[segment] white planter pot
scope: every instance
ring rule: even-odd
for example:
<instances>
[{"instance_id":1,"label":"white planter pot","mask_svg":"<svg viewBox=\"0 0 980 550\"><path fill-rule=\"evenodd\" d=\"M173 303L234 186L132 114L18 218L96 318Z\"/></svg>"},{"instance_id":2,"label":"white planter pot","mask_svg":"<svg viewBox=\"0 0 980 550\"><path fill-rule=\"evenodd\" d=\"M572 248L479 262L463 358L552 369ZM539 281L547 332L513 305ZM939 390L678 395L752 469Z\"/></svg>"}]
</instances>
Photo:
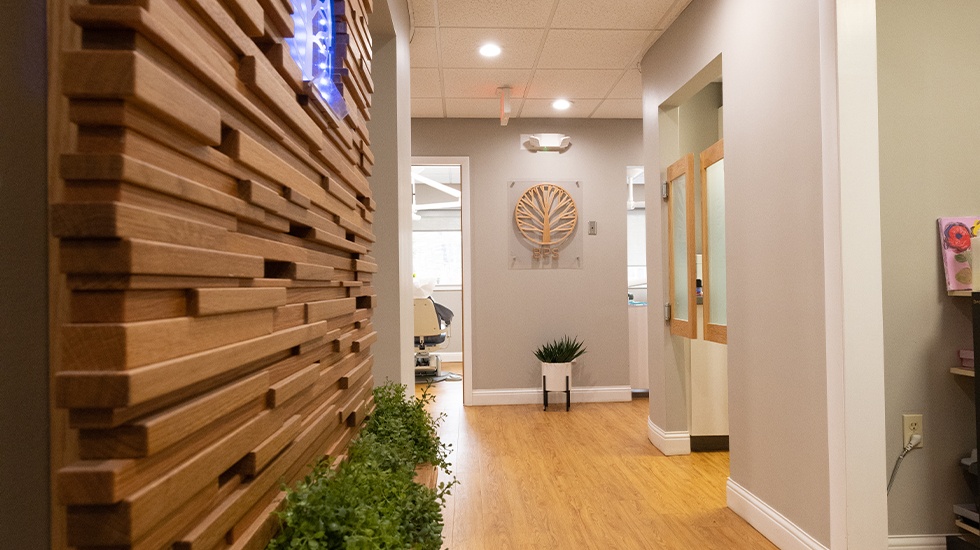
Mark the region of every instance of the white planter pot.
<instances>
[{"instance_id":1,"label":"white planter pot","mask_svg":"<svg viewBox=\"0 0 980 550\"><path fill-rule=\"evenodd\" d=\"M545 377L546 385L545 389L548 391L566 391L566 376L568 380L568 387L571 388L571 372L572 362L564 363L549 363L541 362L541 368L542 376Z\"/></svg>"}]
</instances>

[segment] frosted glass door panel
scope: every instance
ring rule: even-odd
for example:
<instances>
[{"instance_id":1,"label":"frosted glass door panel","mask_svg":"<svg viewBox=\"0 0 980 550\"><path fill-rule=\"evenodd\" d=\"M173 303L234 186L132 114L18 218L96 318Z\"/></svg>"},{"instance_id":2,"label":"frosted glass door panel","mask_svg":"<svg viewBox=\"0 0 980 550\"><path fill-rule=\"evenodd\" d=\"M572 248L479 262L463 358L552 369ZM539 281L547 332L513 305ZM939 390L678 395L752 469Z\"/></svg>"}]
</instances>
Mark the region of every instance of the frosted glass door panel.
<instances>
[{"instance_id":1,"label":"frosted glass door panel","mask_svg":"<svg viewBox=\"0 0 980 550\"><path fill-rule=\"evenodd\" d=\"M704 335L706 340L727 344L727 271L725 219L725 188L723 139L701 153L702 177L702 241L704 275L703 279L704 303Z\"/></svg>"},{"instance_id":2,"label":"frosted glass door panel","mask_svg":"<svg viewBox=\"0 0 980 550\"><path fill-rule=\"evenodd\" d=\"M727 325L726 305L727 301L725 235L724 161L721 160L707 168L707 198L708 212L707 221L709 230L708 237L708 248L711 259L709 276L712 285L709 318L714 324Z\"/></svg>"},{"instance_id":3,"label":"frosted glass door panel","mask_svg":"<svg viewBox=\"0 0 980 550\"><path fill-rule=\"evenodd\" d=\"M671 307L671 334L693 339L697 337L697 310L695 304L695 269L694 158L693 154L688 154L670 166L667 171L668 197L668 230L669 260L668 272Z\"/></svg>"},{"instance_id":4,"label":"frosted glass door panel","mask_svg":"<svg viewBox=\"0 0 980 550\"><path fill-rule=\"evenodd\" d=\"M690 320L690 304L688 298L687 242L688 236L686 229L687 218L686 213L686 204L689 198L686 194L687 179L684 174L671 183L671 212L673 219L673 275L675 283L672 299L673 307L672 316L679 320Z\"/></svg>"}]
</instances>

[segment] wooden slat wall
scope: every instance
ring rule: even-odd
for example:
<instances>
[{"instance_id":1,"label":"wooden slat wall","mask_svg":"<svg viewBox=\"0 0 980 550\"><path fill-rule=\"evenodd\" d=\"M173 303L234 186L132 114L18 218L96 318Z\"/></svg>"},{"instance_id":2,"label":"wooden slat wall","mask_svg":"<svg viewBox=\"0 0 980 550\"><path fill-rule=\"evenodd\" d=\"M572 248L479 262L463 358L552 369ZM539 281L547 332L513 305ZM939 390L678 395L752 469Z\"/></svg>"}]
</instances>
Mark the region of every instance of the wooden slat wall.
<instances>
[{"instance_id":1,"label":"wooden slat wall","mask_svg":"<svg viewBox=\"0 0 980 550\"><path fill-rule=\"evenodd\" d=\"M68 319L60 328L61 360L55 379L55 404L66 411L81 459L57 471L56 496L67 509L67 544L80 548L263 548L274 530L270 515L282 502L281 486L300 478L317 456L342 454L373 403L371 396L375 260L370 255L374 203L367 181L373 162L367 128L372 90L368 0L337 0L335 14L346 50L342 89L351 113L339 120L302 79L282 39L293 31L288 0L96 0L71 7L69 18L82 29L82 48L61 55L61 90L69 100L67 118L77 126L77 139L58 162L64 193L51 210L52 233L59 239L59 262L68 284Z\"/></svg>"}]
</instances>

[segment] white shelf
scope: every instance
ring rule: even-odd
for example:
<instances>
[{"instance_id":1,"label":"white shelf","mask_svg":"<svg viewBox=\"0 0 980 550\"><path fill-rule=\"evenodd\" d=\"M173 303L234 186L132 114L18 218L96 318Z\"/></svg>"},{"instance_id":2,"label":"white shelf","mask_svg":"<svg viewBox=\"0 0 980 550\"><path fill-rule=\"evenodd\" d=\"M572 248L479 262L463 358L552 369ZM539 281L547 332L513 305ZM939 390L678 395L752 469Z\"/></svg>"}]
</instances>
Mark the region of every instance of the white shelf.
<instances>
[{"instance_id":1,"label":"white shelf","mask_svg":"<svg viewBox=\"0 0 980 550\"><path fill-rule=\"evenodd\" d=\"M970 377L975 377L975 370L973 369L958 367L951 367L950 372L955 375L965 376Z\"/></svg>"}]
</instances>

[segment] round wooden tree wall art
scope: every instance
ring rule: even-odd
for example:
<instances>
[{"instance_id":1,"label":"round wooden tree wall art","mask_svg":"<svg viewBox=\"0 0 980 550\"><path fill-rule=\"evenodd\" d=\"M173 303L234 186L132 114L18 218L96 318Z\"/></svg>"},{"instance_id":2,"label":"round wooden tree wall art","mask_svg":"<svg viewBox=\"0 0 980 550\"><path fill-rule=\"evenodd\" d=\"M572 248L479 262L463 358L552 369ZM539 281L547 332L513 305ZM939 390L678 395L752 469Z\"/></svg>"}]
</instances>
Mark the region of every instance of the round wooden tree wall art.
<instances>
[{"instance_id":1,"label":"round wooden tree wall art","mask_svg":"<svg viewBox=\"0 0 980 550\"><path fill-rule=\"evenodd\" d=\"M560 186L549 183L542 183L529 188L518 200L515 208L514 219L520 234L533 245L532 254L534 260L550 257L557 260L559 256L559 248L573 233L578 221L578 212L574 201L569 193Z\"/></svg>"}]
</instances>

